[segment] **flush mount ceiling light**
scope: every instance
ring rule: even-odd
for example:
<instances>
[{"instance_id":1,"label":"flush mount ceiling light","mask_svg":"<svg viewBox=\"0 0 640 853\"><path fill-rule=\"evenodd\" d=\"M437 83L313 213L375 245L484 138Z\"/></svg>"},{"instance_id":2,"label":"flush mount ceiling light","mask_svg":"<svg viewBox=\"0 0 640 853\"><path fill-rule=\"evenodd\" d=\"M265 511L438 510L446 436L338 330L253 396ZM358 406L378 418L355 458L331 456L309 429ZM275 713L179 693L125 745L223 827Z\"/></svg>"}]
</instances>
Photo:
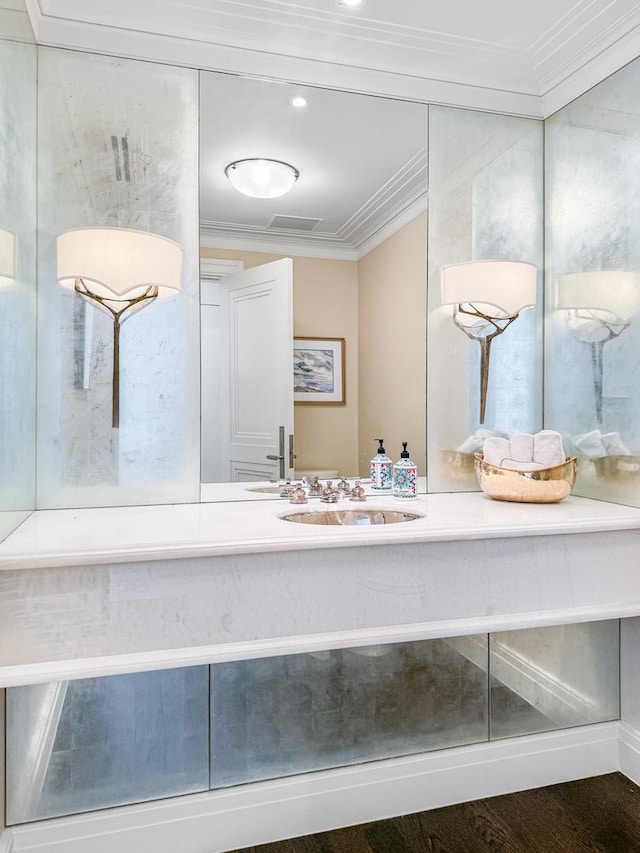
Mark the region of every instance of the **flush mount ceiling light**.
<instances>
[{"instance_id":1,"label":"flush mount ceiling light","mask_svg":"<svg viewBox=\"0 0 640 853\"><path fill-rule=\"evenodd\" d=\"M271 198L283 195L291 190L299 176L298 170L285 162L269 159L254 158L240 160L230 163L225 170L226 175L235 189L248 196L258 198Z\"/></svg>"},{"instance_id":2,"label":"flush mount ceiling light","mask_svg":"<svg viewBox=\"0 0 640 853\"><path fill-rule=\"evenodd\" d=\"M357 7L361 5L362 4L362 0L338 0L338 5L342 5L352 7Z\"/></svg>"},{"instance_id":3,"label":"flush mount ceiling light","mask_svg":"<svg viewBox=\"0 0 640 853\"><path fill-rule=\"evenodd\" d=\"M306 107L308 102L306 98L300 95L291 98L290 103L293 107L302 108Z\"/></svg>"}]
</instances>

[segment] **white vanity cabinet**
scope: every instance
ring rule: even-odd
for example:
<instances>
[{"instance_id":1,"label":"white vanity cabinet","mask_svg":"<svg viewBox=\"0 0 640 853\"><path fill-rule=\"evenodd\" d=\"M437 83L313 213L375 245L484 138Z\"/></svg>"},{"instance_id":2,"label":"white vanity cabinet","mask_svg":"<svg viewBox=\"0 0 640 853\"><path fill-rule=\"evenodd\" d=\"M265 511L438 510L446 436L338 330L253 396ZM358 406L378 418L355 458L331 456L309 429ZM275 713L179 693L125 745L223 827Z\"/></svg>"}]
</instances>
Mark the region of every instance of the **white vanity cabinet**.
<instances>
[{"instance_id":1,"label":"white vanity cabinet","mask_svg":"<svg viewBox=\"0 0 640 853\"><path fill-rule=\"evenodd\" d=\"M211 853L504 792L621 769L635 779L640 735L632 687L640 587L637 563L640 511L573 497L555 507L498 504L478 494L425 496L411 503L420 520L381 528L323 528L282 522L283 504L271 502L137 508L128 522L126 509L38 512L0 547L0 676L10 698L14 688L162 671L211 671L213 767L224 720L238 722L229 737L239 751L251 726L271 738L275 763L287 753L274 734L284 715L293 738L296 726L328 726L341 715L306 717L303 709L336 711L330 695L338 683L354 709L353 691L396 680L425 677L427 659L454 657L459 667L489 668L491 678L479 692L505 688L536 710L544 706L558 722L551 731L530 719L519 728L497 725L492 741L483 732L446 740L388 749L388 742L345 759L294 756L289 765L258 767L222 742L239 766L227 768L198 793L10 826L3 836L16 850L48 850L63 840L65 853L107 850L114 832L127 850L153 840L158 850L182 849ZM261 716L241 720L248 696L260 696ZM431 682L439 696L447 695L447 669L440 666ZM618 618L621 626L622 712L618 720ZM476 694L475 724L486 727L487 698ZM596 671L607 688L600 696L590 688ZM462 677L450 692L454 704L468 682ZM577 712L601 703L602 712L590 717ZM609 652L598 638L608 631ZM101 524L92 529L93 513L100 513ZM375 713L386 713L382 696ZM526 629L542 629L539 639Z\"/></svg>"}]
</instances>

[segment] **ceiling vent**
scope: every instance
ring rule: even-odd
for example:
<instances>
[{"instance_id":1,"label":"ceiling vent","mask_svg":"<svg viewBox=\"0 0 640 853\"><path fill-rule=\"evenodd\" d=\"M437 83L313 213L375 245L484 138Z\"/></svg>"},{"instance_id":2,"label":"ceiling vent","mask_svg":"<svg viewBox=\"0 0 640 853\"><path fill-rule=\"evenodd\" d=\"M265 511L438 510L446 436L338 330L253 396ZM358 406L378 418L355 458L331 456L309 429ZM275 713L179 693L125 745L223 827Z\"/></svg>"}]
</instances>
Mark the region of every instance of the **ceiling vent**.
<instances>
[{"instance_id":1,"label":"ceiling vent","mask_svg":"<svg viewBox=\"0 0 640 853\"><path fill-rule=\"evenodd\" d=\"M312 218L296 216L274 215L266 227L272 228L305 231L312 231L324 220L317 218Z\"/></svg>"}]
</instances>

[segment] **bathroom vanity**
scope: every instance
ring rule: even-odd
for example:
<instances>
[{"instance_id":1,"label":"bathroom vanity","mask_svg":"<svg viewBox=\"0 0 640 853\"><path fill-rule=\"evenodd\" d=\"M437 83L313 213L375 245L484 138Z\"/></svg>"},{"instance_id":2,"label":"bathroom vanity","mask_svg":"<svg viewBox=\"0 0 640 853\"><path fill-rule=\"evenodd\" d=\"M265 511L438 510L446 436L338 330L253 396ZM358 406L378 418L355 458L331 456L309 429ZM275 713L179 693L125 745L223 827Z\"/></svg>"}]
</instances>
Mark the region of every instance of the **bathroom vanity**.
<instances>
[{"instance_id":1,"label":"bathroom vanity","mask_svg":"<svg viewBox=\"0 0 640 853\"><path fill-rule=\"evenodd\" d=\"M303 692L322 682L322 667L341 665L340 682L348 685L347 664L361 687L376 666L399 683L392 659L455 655L478 673L493 667L492 676L518 691L523 683L534 706L541 707L540 693L557 698L565 675L565 706L595 707L600 701L580 677L553 668L568 656L572 641L562 634L560 653L548 652L544 666L525 653L507 658L498 645L487 655L487 640L554 626L606 626L616 645L613 658L599 652L592 633L576 642L580 659L596 649L586 668L615 676L616 688L602 722L575 725L568 717L553 730L505 728L502 736L488 738L486 711L478 710L483 737L465 729L460 739L452 741L442 720L429 745L385 745L371 756L333 756L324 770L316 756L301 768L242 783L229 769L218 789L13 826L3 832L0 850L63 850L68 853L108 850L116 832L120 849L133 850L152 843L159 850L220 851L470 799L619 769L640 780L640 708L634 659L639 636L640 580L637 570L640 510L571 496L559 505L509 504L471 493L421 496L413 502L371 497L363 507L409 511L423 517L396 525L339 527L288 523L280 517L300 508L274 501L36 512L0 546L0 675L9 707L33 708L39 703L18 693L67 683L92 684L133 673L212 671L219 684L232 683L234 670L215 667L244 666L242 678L255 686L265 682L264 666L288 668L266 695L282 694L279 713L293 732ZM214 712L238 720L239 708L212 695ZM452 676L449 662L430 679L440 694ZM617 660L618 618L620 622L621 710L618 715ZM291 693L281 693L304 666L308 677ZM530 690L539 681L538 699Z\"/></svg>"},{"instance_id":2,"label":"bathroom vanity","mask_svg":"<svg viewBox=\"0 0 640 853\"><path fill-rule=\"evenodd\" d=\"M404 75L401 101L323 88L310 91L319 129L302 170L340 201L359 162L369 176L374 139L380 147L384 175L337 221L285 245L266 233L263 208L254 242L237 241L239 221L219 221L234 201L223 168L238 152L220 142L223 130L246 142L286 127L288 69L279 81L213 71L191 51L184 67L146 52L130 59L119 26L115 51L36 44L28 34L1 40L2 125L14 132L5 148L1 236L15 251L2 292L0 514L0 726L0 853L176 853L211 853L619 769L640 783L640 572L640 426L637 374L640 322L624 308L605 352L586 338L578 311L594 308L558 296L567 275L638 270L638 61L543 121L509 101L506 114L448 106L411 101ZM235 358L224 342L234 319L218 311L225 288L210 278L292 256L294 335L345 341L346 402L324 408L298 406L289 466L336 468L343 474L366 473L377 434L397 451L406 440L428 481L415 501L370 496L363 508L418 515L399 524L341 526L291 523L281 517L295 509L258 484L199 483L208 461L232 479L267 478L285 450L262 450L253 470L240 477L220 451L228 436ZM458 452L478 427L478 366L441 296L442 266L489 258L526 261L538 268L535 304L495 346L486 418L509 435L549 426L571 436L597 428L622 435L629 454L582 461L575 493L556 506L495 502L478 492L471 455ZM111 324L55 282L55 237L67 229L91 225L142 228L179 242L185 259L181 297L154 305L127 328L122 351L122 419L116 431L109 416ZM290 370L274 374L260 348L243 356L255 386L235 396L264 411L262 370L291 396ZM321 163L342 130L353 151L332 177ZM217 181L217 204L199 222L201 182ZM217 144L211 169L204 154L207 127ZM379 218L384 206L393 213L393 228ZM239 417L234 436L253 433Z\"/></svg>"}]
</instances>

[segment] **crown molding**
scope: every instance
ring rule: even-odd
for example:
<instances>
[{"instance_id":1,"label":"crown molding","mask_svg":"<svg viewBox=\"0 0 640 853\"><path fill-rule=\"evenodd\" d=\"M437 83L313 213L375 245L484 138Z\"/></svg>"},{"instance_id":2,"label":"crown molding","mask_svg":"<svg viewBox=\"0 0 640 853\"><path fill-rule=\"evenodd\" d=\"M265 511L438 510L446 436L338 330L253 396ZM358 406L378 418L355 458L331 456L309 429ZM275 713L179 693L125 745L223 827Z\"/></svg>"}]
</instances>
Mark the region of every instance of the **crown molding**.
<instances>
[{"instance_id":1,"label":"crown molding","mask_svg":"<svg viewBox=\"0 0 640 853\"><path fill-rule=\"evenodd\" d=\"M427 150L424 146L400 169L360 207L338 231L338 236L356 247L367 240L388 222L396 219L405 209L424 196L427 179Z\"/></svg>"},{"instance_id":2,"label":"crown molding","mask_svg":"<svg viewBox=\"0 0 640 853\"><path fill-rule=\"evenodd\" d=\"M200 222L200 246L209 249L227 249L338 260L359 260L419 215L425 212L427 204L427 194L423 192L420 196L378 227L354 246L336 236L328 235L302 235L290 233L280 229L262 229L211 222Z\"/></svg>"},{"instance_id":3,"label":"crown molding","mask_svg":"<svg viewBox=\"0 0 640 853\"><path fill-rule=\"evenodd\" d=\"M19 41L34 44L34 35L29 17L23 3L13 0L3 0L0 3L0 30L2 39L13 41Z\"/></svg>"},{"instance_id":4,"label":"crown molding","mask_svg":"<svg viewBox=\"0 0 640 853\"><path fill-rule=\"evenodd\" d=\"M405 208L391 220L386 223L377 231L357 246L357 258L359 260L369 253L418 216L427 211L427 194L423 193L420 197L415 200L412 204Z\"/></svg>"},{"instance_id":5,"label":"crown molding","mask_svg":"<svg viewBox=\"0 0 640 853\"><path fill-rule=\"evenodd\" d=\"M407 71L406 53L400 46L382 69L376 56L370 57L367 64L358 65L358 58L351 51L340 57L333 50L322 58L310 58L292 53L275 54L266 50L264 37L258 38L251 48L204 41L201 34L196 38L147 32L126 28L79 21L43 13L39 0L26 0L37 41L40 45L66 48L214 71L240 74L398 99L468 108L535 118L540 118L538 92L516 91L508 74L499 86L483 85L477 79L477 61L464 54L450 63L471 83L448 79L445 74L428 76L419 64Z\"/></svg>"},{"instance_id":6,"label":"crown molding","mask_svg":"<svg viewBox=\"0 0 640 853\"><path fill-rule=\"evenodd\" d=\"M257 76L373 95L543 119L640 54L640 5L630 0L580 0L545 32L523 48L376 20L362 15L350 17L341 12L312 9L300 3L275 0L243 0L190 3L188 16L180 0L113 0L108 4L94 0L25 0L37 43L195 68Z\"/></svg>"},{"instance_id":7,"label":"crown molding","mask_svg":"<svg viewBox=\"0 0 640 853\"><path fill-rule=\"evenodd\" d=\"M200 246L209 249L227 249L258 252L280 255L356 261L358 257L356 249L331 235L300 235L281 229L269 229L214 222L200 221Z\"/></svg>"},{"instance_id":8,"label":"crown molding","mask_svg":"<svg viewBox=\"0 0 640 853\"><path fill-rule=\"evenodd\" d=\"M542 111L545 119L635 59L640 56L640 6L635 17L633 28L621 35L612 31L611 36L616 38L608 49L598 53L596 44L592 44L590 50L586 49L565 63L562 68L557 68L542 80L543 92L541 97Z\"/></svg>"},{"instance_id":9,"label":"crown molding","mask_svg":"<svg viewBox=\"0 0 640 853\"><path fill-rule=\"evenodd\" d=\"M355 261L377 246L426 209L427 150L424 146L412 157L334 233L322 232L305 232L266 226L251 226L234 223L201 220L201 245L214 249L219 248L269 252L275 254L288 254Z\"/></svg>"}]
</instances>

